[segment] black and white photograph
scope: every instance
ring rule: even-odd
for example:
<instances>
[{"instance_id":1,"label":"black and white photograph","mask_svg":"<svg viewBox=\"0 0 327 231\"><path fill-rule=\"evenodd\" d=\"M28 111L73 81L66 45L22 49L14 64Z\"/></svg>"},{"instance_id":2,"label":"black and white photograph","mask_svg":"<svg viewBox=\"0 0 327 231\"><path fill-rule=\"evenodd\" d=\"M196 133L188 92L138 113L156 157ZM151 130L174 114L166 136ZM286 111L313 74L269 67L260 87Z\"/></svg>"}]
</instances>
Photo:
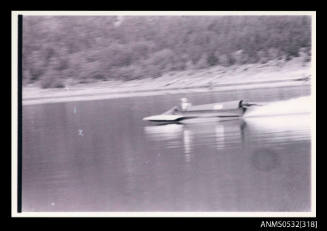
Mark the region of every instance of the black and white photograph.
<instances>
[{"instance_id":1,"label":"black and white photograph","mask_svg":"<svg viewBox=\"0 0 327 231\"><path fill-rule=\"evenodd\" d=\"M22 136L13 139L12 169L13 216L110 216L245 217L253 216L312 217L316 214L316 158L315 143L316 116L315 36L315 11L238 12L226 11L203 12L199 11L103 11L13 11L12 15L13 41L12 45L13 59L12 85L13 89L13 111L20 122L12 124L12 129Z\"/></svg>"}]
</instances>

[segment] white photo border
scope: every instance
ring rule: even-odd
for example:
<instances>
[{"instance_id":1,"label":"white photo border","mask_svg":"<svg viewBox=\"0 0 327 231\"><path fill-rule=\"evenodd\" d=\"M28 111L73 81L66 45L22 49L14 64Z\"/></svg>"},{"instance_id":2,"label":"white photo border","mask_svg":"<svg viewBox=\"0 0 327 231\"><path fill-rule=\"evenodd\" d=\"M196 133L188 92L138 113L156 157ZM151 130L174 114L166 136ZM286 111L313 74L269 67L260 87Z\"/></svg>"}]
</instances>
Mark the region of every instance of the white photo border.
<instances>
[{"instance_id":1,"label":"white photo border","mask_svg":"<svg viewBox=\"0 0 327 231\"><path fill-rule=\"evenodd\" d=\"M11 149L12 147L11 158L12 162L11 164L12 170L11 175L12 179L11 186L11 216L14 217L260 217L316 217L316 12L314 11L11 11L12 27L11 33L12 37L12 45L11 49L12 55L12 65L11 88L12 92L11 105L12 120L11 127L12 134ZM144 16L149 16L153 15L158 16L207 16L230 15L274 15L278 16L287 15L304 15L311 16L311 81L311 100L312 104L311 123L311 212L22 212L17 212L18 204L17 198L18 192L17 180L18 152L18 72L18 15L29 16L65 16L105 16L116 15L127 16L131 15Z\"/></svg>"}]
</instances>

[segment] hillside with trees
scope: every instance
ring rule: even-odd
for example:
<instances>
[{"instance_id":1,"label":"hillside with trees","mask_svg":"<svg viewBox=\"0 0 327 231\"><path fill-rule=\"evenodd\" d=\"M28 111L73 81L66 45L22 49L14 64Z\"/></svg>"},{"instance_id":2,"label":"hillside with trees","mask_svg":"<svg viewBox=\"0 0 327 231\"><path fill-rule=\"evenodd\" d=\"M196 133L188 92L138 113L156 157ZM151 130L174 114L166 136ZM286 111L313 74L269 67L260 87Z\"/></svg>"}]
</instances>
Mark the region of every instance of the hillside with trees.
<instances>
[{"instance_id":1,"label":"hillside with trees","mask_svg":"<svg viewBox=\"0 0 327 231\"><path fill-rule=\"evenodd\" d=\"M23 16L23 84L38 84L43 88L65 87L66 84L85 83L110 80L121 80L125 81L146 78L156 78L169 71L189 70L202 69L218 65L226 67L252 63L264 63L270 60L289 60L295 57L304 56L306 61L310 61L311 53L311 21L309 16L147 16Z\"/></svg>"}]
</instances>

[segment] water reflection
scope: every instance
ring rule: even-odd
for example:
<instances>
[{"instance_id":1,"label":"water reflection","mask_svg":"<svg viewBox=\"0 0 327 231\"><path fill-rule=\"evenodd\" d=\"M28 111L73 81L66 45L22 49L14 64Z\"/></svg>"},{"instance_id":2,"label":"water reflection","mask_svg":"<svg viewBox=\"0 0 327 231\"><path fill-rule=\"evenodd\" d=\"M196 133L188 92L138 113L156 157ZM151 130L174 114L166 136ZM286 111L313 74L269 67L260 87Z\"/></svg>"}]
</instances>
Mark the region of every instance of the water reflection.
<instances>
[{"instance_id":1,"label":"water reflection","mask_svg":"<svg viewBox=\"0 0 327 231\"><path fill-rule=\"evenodd\" d=\"M224 148L224 144L225 140L224 135L224 126L222 125L216 125L215 127L216 141L217 149L222 148Z\"/></svg>"},{"instance_id":2,"label":"water reflection","mask_svg":"<svg viewBox=\"0 0 327 231\"><path fill-rule=\"evenodd\" d=\"M286 143L292 141L301 141L310 139L310 115L305 114L299 115L290 115L265 117L259 117L216 122L188 124L174 124L145 126L144 130L146 137L150 140L160 142L165 142L167 148L183 147L185 158L188 163L191 159L191 154L194 149L194 146L206 144L211 146L214 145L217 150L239 147L244 148L255 147L258 142L262 146L269 146L269 149L259 149L253 151L254 166L259 169L270 169L270 167L261 167L266 164L274 166L277 162L273 149L272 144L277 144ZM270 160L275 163L262 163Z\"/></svg>"},{"instance_id":3,"label":"water reflection","mask_svg":"<svg viewBox=\"0 0 327 231\"><path fill-rule=\"evenodd\" d=\"M157 165L166 165L164 164L178 165L180 169L180 175L184 177L180 182L185 182L180 187L188 193L183 194L184 208L195 206L196 202L192 200L191 193L199 196L207 195L200 190L196 191L199 184L207 192L213 192L208 195L211 199L209 207L214 210L231 211L249 211L259 207L263 211L284 211L290 209L296 211L309 209L310 161L310 115L305 115L292 115L249 118L226 121L189 124L172 124L156 126L145 126L144 131L146 139L153 143L149 145L158 145L164 156ZM177 157L181 149L183 154L182 163L177 161ZM290 202L292 198L300 202L294 204ZM174 153L173 161L170 153ZM199 198L203 202L205 197Z\"/></svg>"},{"instance_id":4,"label":"water reflection","mask_svg":"<svg viewBox=\"0 0 327 231\"><path fill-rule=\"evenodd\" d=\"M193 135L192 131L186 128L185 130L184 128L183 135L183 141L184 147L185 161L190 163L191 159L192 143Z\"/></svg>"},{"instance_id":5,"label":"water reflection","mask_svg":"<svg viewBox=\"0 0 327 231\"><path fill-rule=\"evenodd\" d=\"M30 106L24 107L23 120L23 211L186 211L308 211L310 207L310 121L306 116L264 117L256 117L239 120L189 124L173 124L158 126L141 121L146 115L158 113L175 104L177 95L165 96L56 104ZM247 91L239 93L196 94L189 96L195 104L245 98L251 100L280 100L280 91L285 99L303 94L299 89L288 89L279 89Z\"/></svg>"},{"instance_id":6,"label":"water reflection","mask_svg":"<svg viewBox=\"0 0 327 231\"><path fill-rule=\"evenodd\" d=\"M149 135L150 138L154 140L169 140L178 138L183 132L183 127L185 127L181 124L166 124L164 125L145 126L144 128L145 134Z\"/></svg>"},{"instance_id":7,"label":"water reflection","mask_svg":"<svg viewBox=\"0 0 327 231\"><path fill-rule=\"evenodd\" d=\"M193 146L206 144L215 146L217 150L227 148L234 145L236 143L240 143L244 141L243 135L244 135L245 122L241 119L237 119L233 120L217 122L206 122L190 124L173 124L159 125L145 126L144 130L146 137L150 140L160 142L166 142L166 148L174 148L182 146L184 151L185 159L187 162L191 161L191 154L194 148Z\"/></svg>"}]
</instances>

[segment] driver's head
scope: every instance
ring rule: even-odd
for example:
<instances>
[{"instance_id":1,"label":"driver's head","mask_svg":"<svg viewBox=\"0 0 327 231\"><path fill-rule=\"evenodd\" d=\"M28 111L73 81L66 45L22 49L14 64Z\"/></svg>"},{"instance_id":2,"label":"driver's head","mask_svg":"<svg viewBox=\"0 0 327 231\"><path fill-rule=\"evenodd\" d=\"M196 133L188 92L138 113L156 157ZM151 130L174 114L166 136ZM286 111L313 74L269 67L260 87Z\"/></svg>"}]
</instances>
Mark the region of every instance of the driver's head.
<instances>
[{"instance_id":1,"label":"driver's head","mask_svg":"<svg viewBox=\"0 0 327 231\"><path fill-rule=\"evenodd\" d=\"M181 102L184 103L186 103L188 101L187 98L181 98Z\"/></svg>"}]
</instances>

